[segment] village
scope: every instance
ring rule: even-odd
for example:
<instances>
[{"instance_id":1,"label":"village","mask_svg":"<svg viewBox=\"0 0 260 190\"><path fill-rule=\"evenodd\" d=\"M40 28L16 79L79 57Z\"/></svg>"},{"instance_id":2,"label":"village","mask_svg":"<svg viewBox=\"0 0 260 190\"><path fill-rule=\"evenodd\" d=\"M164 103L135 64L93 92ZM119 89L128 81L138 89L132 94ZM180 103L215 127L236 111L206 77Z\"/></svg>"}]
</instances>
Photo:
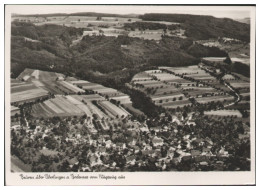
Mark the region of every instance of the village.
<instances>
[{"instance_id":1,"label":"village","mask_svg":"<svg viewBox=\"0 0 260 190\"><path fill-rule=\"evenodd\" d=\"M229 88L214 77L209 71L216 73L220 71L204 64L198 66L184 67L162 67L155 70L149 70L135 75L130 84L126 84L130 89L134 88L151 98L151 103L164 110L156 118L149 117L134 107L130 96L114 89L106 87L102 85L52 72L28 69L21 73L18 78L11 81L11 135L12 139L11 152L13 161L25 171L43 171L54 172L79 171L83 172L98 171L190 171L247 170L250 154L242 152L244 147L249 145L250 132L249 115L234 109L225 108L242 98L233 92L236 87L240 90L249 88L249 83L243 80L243 85ZM231 86L233 81L241 81L238 76L225 74L223 80L230 81ZM238 163L233 161L240 155L248 154L247 158L242 158ZM135 117L139 114L143 117Z\"/></svg>"}]
</instances>

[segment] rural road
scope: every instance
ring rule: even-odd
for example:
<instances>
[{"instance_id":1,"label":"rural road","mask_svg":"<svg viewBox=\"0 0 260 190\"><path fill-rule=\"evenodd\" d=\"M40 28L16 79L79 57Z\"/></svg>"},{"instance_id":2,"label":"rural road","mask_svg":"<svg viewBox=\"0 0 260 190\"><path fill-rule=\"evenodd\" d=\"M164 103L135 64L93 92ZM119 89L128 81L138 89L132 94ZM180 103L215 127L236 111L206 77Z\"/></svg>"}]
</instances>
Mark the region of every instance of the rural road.
<instances>
[{"instance_id":1,"label":"rural road","mask_svg":"<svg viewBox=\"0 0 260 190\"><path fill-rule=\"evenodd\" d=\"M229 88L230 90L236 94L237 98L237 100L229 104L224 106L225 107L227 107L233 105L241 100L241 99L240 95L233 90L233 88L224 81L225 86Z\"/></svg>"}]
</instances>

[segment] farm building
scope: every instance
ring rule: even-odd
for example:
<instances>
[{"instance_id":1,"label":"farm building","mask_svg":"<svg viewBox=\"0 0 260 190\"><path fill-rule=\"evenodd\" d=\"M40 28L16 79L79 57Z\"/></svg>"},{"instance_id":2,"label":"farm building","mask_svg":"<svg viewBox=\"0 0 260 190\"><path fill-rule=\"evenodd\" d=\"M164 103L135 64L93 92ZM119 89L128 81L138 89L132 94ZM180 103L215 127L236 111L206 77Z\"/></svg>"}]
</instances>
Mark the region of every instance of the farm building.
<instances>
[{"instance_id":1,"label":"farm building","mask_svg":"<svg viewBox=\"0 0 260 190\"><path fill-rule=\"evenodd\" d=\"M12 106L11 107L11 117L15 116L17 113L19 116L20 112L20 109L18 107Z\"/></svg>"}]
</instances>

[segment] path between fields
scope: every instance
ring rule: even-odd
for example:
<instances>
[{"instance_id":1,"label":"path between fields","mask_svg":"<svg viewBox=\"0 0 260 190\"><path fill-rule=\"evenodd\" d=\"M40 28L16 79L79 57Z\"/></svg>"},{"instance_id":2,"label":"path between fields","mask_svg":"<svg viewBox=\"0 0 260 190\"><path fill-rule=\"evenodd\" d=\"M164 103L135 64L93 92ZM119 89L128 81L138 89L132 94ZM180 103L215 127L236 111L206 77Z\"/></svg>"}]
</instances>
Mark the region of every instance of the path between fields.
<instances>
[{"instance_id":1,"label":"path between fields","mask_svg":"<svg viewBox=\"0 0 260 190\"><path fill-rule=\"evenodd\" d=\"M230 106L231 106L240 101L241 99L240 95L233 90L232 86L228 84L224 81L224 85L229 88L232 92L234 92L237 97L237 98L238 99L233 102L229 104L224 106L224 108ZM212 73L209 69L205 68L204 69L206 70L210 73Z\"/></svg>"},{"instance_id":2,"label":"path between fields","mask_svg":"<svg viewBox=\"0 0 260 190\"><path fill-rule=\"evenodd\" d=\"M233 92L234 92L237 97L237 98L238 99L233 102L229 104L224 106L225 107L231 106L240 101L241 99L240 95L236 92L233 90L233 88L224 81L225 86L226 86Z\"/></svg>"}]
</instances>

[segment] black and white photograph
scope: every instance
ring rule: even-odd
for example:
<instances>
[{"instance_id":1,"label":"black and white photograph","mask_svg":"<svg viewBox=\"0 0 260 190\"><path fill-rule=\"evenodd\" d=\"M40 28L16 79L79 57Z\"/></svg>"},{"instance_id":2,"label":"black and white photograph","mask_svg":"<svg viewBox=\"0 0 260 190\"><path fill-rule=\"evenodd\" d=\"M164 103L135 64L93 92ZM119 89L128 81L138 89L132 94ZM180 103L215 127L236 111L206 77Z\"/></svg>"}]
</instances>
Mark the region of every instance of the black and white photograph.
<instances>
[{"instance_id":1,"label":"black and white photograph","mask_svg":"<svg viewBox=\"0 0 260 190\"><path fill-rule=\"evenodd\" d=\"M136 5L6 5L5 26L6 53L5 62L5 103L6 115L5 128L6 164L7 182L18 185L28 183L43 185L47 179L49 184L59 183L66 184L66 180L74 180L73 184L98 185L95 180L101 180L105 184L134 185L165 184L197 184L193 178L187 178L184 182L170 180L175 176L202 176L212 178L204 183L218 185L218 183L229 184L226 180L218 182L218 178L214 179L214 175L224 178L226 174L232 175L231 184L254 184L255 166L255 5L237 6L218 6ZM151 175L166 176L161 182L145 180L134 183L130 178L136 179Z\"/></svg>"}]
</instances>

